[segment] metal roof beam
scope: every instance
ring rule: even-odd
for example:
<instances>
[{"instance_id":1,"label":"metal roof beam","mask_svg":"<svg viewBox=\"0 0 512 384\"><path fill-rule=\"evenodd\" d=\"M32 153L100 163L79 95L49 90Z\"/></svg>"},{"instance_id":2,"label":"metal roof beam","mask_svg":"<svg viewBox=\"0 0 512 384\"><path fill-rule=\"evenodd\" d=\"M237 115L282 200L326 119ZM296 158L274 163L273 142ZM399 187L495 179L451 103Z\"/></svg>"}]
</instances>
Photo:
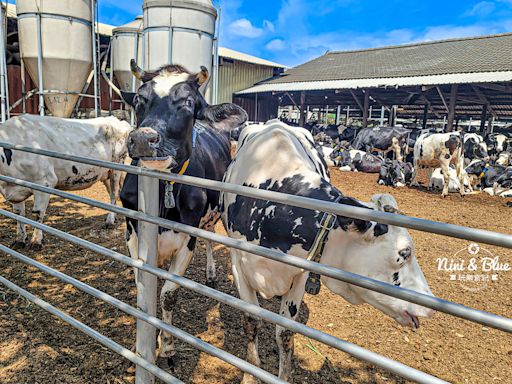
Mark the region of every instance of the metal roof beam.
<instances>
[{"instance_id":1,"label":"metal roof beam","mask_svg":"<svg viewBox=\"0 0 512 384\"><path fill-rule=\"evenodd\" d=\"M483 104L487 104L489 112L493 115L491 116L497 117L497 115L492 106L490 102L480 89L475 85L472 84L471 86L475 93L481 101Z\"/></svg>"},{"instance_id":2,"label":"metal roof beam","mask_svg":"<svg viewBox=\"0 0 512 384\"><path fill-rule=\"evenodd\" d=\"M439 86L436 86L437 91L442 101L447 112L449 112L449 107L440 88Z\"/></svg>"}]
</instances>

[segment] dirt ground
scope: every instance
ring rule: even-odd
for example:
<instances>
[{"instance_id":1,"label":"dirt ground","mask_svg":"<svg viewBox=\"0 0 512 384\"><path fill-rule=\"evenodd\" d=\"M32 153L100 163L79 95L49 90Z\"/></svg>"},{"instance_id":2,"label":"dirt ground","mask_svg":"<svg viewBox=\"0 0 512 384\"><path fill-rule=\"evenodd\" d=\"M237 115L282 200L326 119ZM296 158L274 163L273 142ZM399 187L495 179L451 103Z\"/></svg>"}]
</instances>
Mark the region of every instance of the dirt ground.
<instances>
[{"instance_id":1,"label":"dirt ground","mask_svg":"<svg viewBox=\"0 0 512 384\"><path fill-rule=\"evenodd\" d=\"M439 313L433 319L423 320L420 329L416 331L404 328L368 305L352 306L323 287L319 296L307 296L299 318L311 326L452 382L459 383L512 383L512 337L508 334ZM128 372L129 362L0 285L0 384L59 383L134 383L133 373ZM347 195L367 201L373 193L390 192L397 198L400 209L408 215L512 234L512 209L505 206L505 199L473 194L462 199L456 193L444 199L423 189L393 189L376 185L376 175L345 173L332 170L333 183ZM130 349L135 344L135 320L121 312L5 255L0 253L0 270L2 275ZM434 294L442 298L512 318L512 272L497 272L498 280L484 283L451 281L448 272L438 271L436 259L440 257L452 258L468 246L470 242L412 231L419 262ZM23 250L27 255L104 291L130 304L136 304L132 269L47 235L43 251ZM294 383L404 383L404 380L302 336L296 336ZM245 341L242 329L240 312L188 291L180 290L174 324L200 338L241 357L245 356ZM54 197L48 213L47 224L123 253L127 252L124 243L124 222L112 230L103 229L106 212ZM238 370L178 341L177 377L188 383L238 383L242 375ZM277 375L278 359L273 325L265 324L260 335L260 354L263 367ZM215 246L218 263L219 290L236 296L232 283L228 253L223 246ZM205 283L205 265L204 246L201 242L186 277ZM10 220L0 217L0 243L8 245L14 240L15 228ZM481 250L499 257L501 262L512 264L512 251L481 244ZM108 201L102 186L98 185L81 195ZM264 307L277 311L278 299L268 302L262 301Z\"/></svg>"}]
</instances>

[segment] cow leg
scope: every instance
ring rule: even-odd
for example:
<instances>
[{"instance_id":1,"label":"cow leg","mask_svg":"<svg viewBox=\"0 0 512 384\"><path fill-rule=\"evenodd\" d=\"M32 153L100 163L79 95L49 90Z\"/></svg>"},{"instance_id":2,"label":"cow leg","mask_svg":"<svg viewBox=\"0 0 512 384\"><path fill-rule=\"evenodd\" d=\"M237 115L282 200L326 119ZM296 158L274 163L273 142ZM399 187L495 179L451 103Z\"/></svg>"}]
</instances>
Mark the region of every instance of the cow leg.
<instances>
[{"instance_id":1,"label":"cow leg","mask_svg":"<svg viewBox=\"0 0 512 384\"><path fill-rule=\"evenodd\" d=\"M206 273L206 285L209 287L216 288L217 286L216 265L215 260L213 254L213 249L212 244L209 240L205 240L207 260Z\"/></svg>"},{"instance_id":2,"label":"cow leg","mask_svg":"<svg viewBox=\"0 0 512 384\"><path fill-rule=\"evenodd\" d=\"M463 160L457 160L456 164L455 165L457 177L458 177L460 186L459 192L461 196L464 196L465 194L464 176L463 171Z\"/></svg>"},{"instance_id":3,"label":"cow leg","mask_svg":"<svg viewBox=\"0 0 512 384\"><path fill-rule=\"evenodd\" d=\"M447 162L443 162L441 165L442 172L444 183L442 194L442 197L446 197L448 195L449 191L450 172L449 171L449 161Z\"/></svg>"},{"instance_id":4,"label":"cow leg","mask_svg":"<svg viewBox=\"0 0 512 384\"><path fill-rule=\"evenodd\" d=\"M32 212L37 215L37 221L42 224L47 210L50 198L50 195L45 193L34 191L34 204ZM43 237L43 233L40 229L34 228L33 235L31 241L30 247L34 249L40 249L42 246Z\"/></svg>"},{"instance_id":5,"label":"cow leg","mask_svg":"<svg viewBox=\"0 0 512 384\"><path fill-rule=\"evenodd\" d=\"M279 349L279 378L285 381L290 381L292 374L292 361L294 350L294 332L293 332L278 325L276 327L276 339ZM299 275L294 278L290 291L282 297L280 311L281 316L295 320L299 312L300 306L302 302L305 291L305 284L308 276L307 272Z\"/></svg>"},{"instance_id":6,"label":"cow leg","mask_svg":"<svg viewBox=\"0 0 512 384\"><path fill-rule=\"evenodd\" d=\"M244 313L242 320L245 335L248 339L246 359L249 363L259 367L261 363L258 353L258 333L261 326L261 320ZM245 278L238 263L241 257L242 252L234 249L231 250L232 262L232 269L233 275L240 299L241 299L251 304L259 306L259 304L256 292L248 283ZM241 384L255 384L260 381L253 376L245 372Z\"/></svg>"},{"instance_id":7,"label":"cow leg","mask_svg":"<svg viewBox=\"0 0 512 384\"><path fill-rule=\"evenodd\" d=\"M419 184L417 180L418 168L418 164L416 160L414 160L413 171L411 181L411 186L415 187L419 187Z\"/></svg>"},{"instance_id":8,"label":"cow leg","mask_svg":"<svg viewBox=\"0 0 512 384\"><path fill-rule=\"evenodd\" d=\"M138 226L137 221L127 218L126 243L127 247L131 258L136 261L138 260L138 235L135 229ZM134 275L136 285L138 282L138 272L137 268L134 268Z\"/></svg>"},{"instance_id":9,"label":"cow leg","mask_svg":"<svg viewBox=\"0 0 512 384\"><path fill-rule=\"evenodd\" d=\"M427 189L430 190L434 189L433 188L432 181L431 183L432 176L434 169L432 168L428 168L427 173L428 185Z\"/></svg>"},{"instance_id":10,"label":"cow leg","mask_svg":"<svg viewBox=\"0 0 512 384\"><path fill-rule=\"evenodd\" d=\"M108 179L103 182L106 188L110 198L110 202L112 205L116 205L117 199L119 195L120 184L120 180L121 176L120 172L112 170L109 175ZM116 216L114 212L109 212L107 216L105 227L107 228L114 228Z\"/></svg>"},{"instance_id":11,"label":"cow leg","mask_svg":"<svg viewBox=\"0 0 512 384\"><path fill-rule=\"evenodd\" d=\"M166 281L161 289L160 300L162 311L162 320L168 324L172 324L173 309L177 301L178 285L170 281ZM180 276L184 275L192 259L193 251L189 248L189 244L194 240L187 236L185 241L175 257L171 261L169 272ZM167 332L161 331L158 338L158 355L164 368L172 368L174 364L173 359L175 354L174 341L172 335Z\"/></svg>"},{"instance_id":12,"label":"cow leg","mask_svg":"<svg viewBox=\"0 0 512 384\"><path fill-rule=\"evenodd\" d=\"M20 222L17 222L17 232L15 241L11 244L11 248L16 249L24 248L26 245L27 238L26 225ZM26 213L25 207L25 203L24 201L20 203L13 204L13 210L15 214L25 217Z\"/></svg>"}]
</instances>

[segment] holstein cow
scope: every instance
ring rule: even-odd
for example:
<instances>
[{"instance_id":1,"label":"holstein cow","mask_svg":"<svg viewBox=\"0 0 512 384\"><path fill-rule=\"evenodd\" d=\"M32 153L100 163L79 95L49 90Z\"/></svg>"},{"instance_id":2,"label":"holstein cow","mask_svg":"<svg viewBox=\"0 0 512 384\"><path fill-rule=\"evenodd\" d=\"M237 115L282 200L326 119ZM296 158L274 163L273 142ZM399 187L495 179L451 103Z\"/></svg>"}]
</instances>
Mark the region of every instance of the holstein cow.
<instances>
[{"instance_id":1,"label":"holstein cow","mask_svg":"<svg viewBox=\"0 0 512 384\"><path fill-rule=\"evenodd\" d=\"M495 181L493 187L493 191L494 195L505 197L512 197L512 167L508 167Z\"/></svg>"},{"instance_id":2,"label":"holstein cow","mask_svg":"<svg viewBox=\"0 0 512 384\"><path fill-rule=\"evenodd\" d=\"M463 165L464 161L463 150L463 146L460 134L456 132L446 133L426 134L419 137L415 143L414 152L414 171L411 185L418 186L417 177L418 168L426 168L429 170L428 179L429 181L434 168L441 167L444 179L444 185L442 195L444 197L448 194L449 188L449 168L450 164L454 165L456 170L457 176L461 185L463 185ZM462 197L465 193L464 188L460 188L460 193Z\"/></svg>"},{"instance_id":3,"label":"holstein cow","mask_svg":"<svg viewBox=\"0 0 512 384\"><path fill-rule=\"evenodd\" d=\"M443 190L444 186L444 177L443 172L441 168L436 168L432 174L429 183L429 188L436 190ZM460 192L460 182L458 178L456 170L450 165L449 172L449 184L448 189L449 193ZM471 192L473 192L472 186L465 171L466 170L462 170L463 174L464 186L466 188Z\"/></svg>"},{"instance_id":4,"label":"holstein cow","mask_svg":"<svg viewBox=\"0 0 512 384\"><path fill-rule=\"evenodd\" d=\"M497 134L492 133L486 137L485 142L487 145L489 155L498 155L503 152L507 150L510 146L510 139L506 135L497 133Z\"/></svg>"},{"instance_id":5,"label":"holstein cow","mask_svg":"<svg viewBox=\"0 0 512 384\"><path fill-rule=\"evenodd\" d=\"M466 167L473 160L480 160L489 161L489 155L487 151L487 146L482 137L473 133L464 135L464 157Z\"/></svg>"},{"instance_id":6,"label":"holstein cow","mask_svg":"<svg viewBox=\"0 0 512 384\"><path fill-rule=\"evenodd\" d=\"M336 147L330 155L330 160L333 161L336 166L340 167L340 171L349 172L379 173L381 167L384 161L382 157L370 154L360 150L351 149L343 144Z\"/></svg>"},{"instance_id":7,"label":"holstein cow","mask_svg":"<svg viewBox=\"0 0 512 384\"><path fill-rule=\"evenodd\" d=\"M507 168L503 166L496 164L492 165L484 161L473 161L469 166L465 168L465 171L472 180L472 186L478 187L483 190L490 189L494 188L494 184L502 174L504 174Z\"/></svg>"},{"instance_id":8,"label":"holstein cow","mask_svg":"<svg viewBox=\"0 0 512 384\"><path fill-rule=\"evenodd\" d=\"M397 187L403 187L410 184L414 169L411 163L406 163L401 161L395 160L386 159L385 163L383 163L379 173L378 184L383 185Z\"/></svg>"},{"instance_id":9,"label":"holstein cow","mask_svg":"<svg viewBox=\"0 0 512 384\"><path fill-rule=\"evenodd\" d=\"M407 230L362 220L325 215L319 212L222 192L223 221L229 236L314 261L430 295L432 294L416 259L413 241ZM359 207L374 209L383 205L363 203L345 196L331 184L325 165L313 144L311 135L304 129L290 127L280 122L273 121L264 126L249 126L244 130L242 143L225 176L226 182ZM257 293L266 299L281 295L280 314L290 319L296 319L305 291L306 282L313 291L319 288L319 279L310 279L307 271L232 248L231 252L233 274L240 296L245 301L258 305ZM434 311L326 277L320 280L332 291L340 295L353 304L369 303L401 324L415 328L419 326L418 316L432 317ZM293 333L277 325L276 338L279 349L279 378L289 380L291 375L293 348ZM258 347L258 332L260 321L245 314L244 329L248 340L247 359L251 363L259 366ZM323 251L315 252L315 257L309 254L320 232L320 225L328 222L332 226L325 239ZM246 374L243 383L253 382L253 378ZM387 209L396 211L399 207L387 207ZM390 198L378 199L389 202Z\"/></svg>"},{"instance_id":10,"label":"holstein cow","mask_svg":"<svg viewBox=\"0 0 512 384\"><path fill-rule=\"evenodd\" d=\"M130 134L128 145L129 154L140 166L214 180L221 180L231 160L229 131L243 124L247 119L246 112L234 104L208 105L200 92L200 87L207 79L208 73L205 67L197 74L189 73L185 68L175 65L164 66L155 72L144 72L132 61L132 73L143 82L136 94L123 94L123 98L135 109L137 120L137 129ZM160 181L160 217L192 226L211 230L220 217L218 212L219 192L176 183L172 184ZM160 228L158 239L158 263L160 267L170 259L170 272L182 276L190 263L197 239L188 235ZM160 300L164 321L171 323L173 307L177 299L177 285L166 280L161 291ZM121 192L121 200L125 207L134 210L138 210L138 179L136 175L128 174ZM171 335L161 331L159 338L159 356L164 364L172 365L175 352ZM127 219L127 245L132 258L138 259L137 220ZM216 277L211 245L207 242L207 282L210 286Z\"/></svg>"},{"instance_id":11,"label":"holstein cow","mask_svg":"<svg viewBox=\"0 0 512 384\"><path fill-rule=\"evenodd\" d=\"M405 128L393 127L378 127L374 128L364 128L359 132L352 145L354 149L363 150L367 152L377 151L378 152L383 152L385 157L388 152L393 151L397 160L403 161L402 150L406 143L408 135L410 135L411 131Z\"/></svg>"},{"instance_id":12,"label":"holstein cow","mask_svg":"<svg viewBox=\"0 0 512 384\"><path fill-rule=\"evenodd\" d=\"M102 160L123 163L127 155L126 142L131 129L129 124L114 117L79 120L31 115L23 115L11 119L0 126L0 141ZM119 193L121 172L111 170L54 158L0 148L0 174L44 185L52 188L75 191L85 189L100 181L104 183L110 196L111 203L115 204ZM42 223L50 200L50 195L15 185L0 182L0 192L8 202L13 203L14 212L25 217L25 201L34 194L33 212L37 215L38 221ZM18 223L16 239L13 246L17 248L26 246L27 236L25 225ZM41 230L35 228L29 246L37 248L42 247L43 235ZM107 217L107 226L112 226L115 221L115 213L109 213Z\"/></svg>"}]
</instances>

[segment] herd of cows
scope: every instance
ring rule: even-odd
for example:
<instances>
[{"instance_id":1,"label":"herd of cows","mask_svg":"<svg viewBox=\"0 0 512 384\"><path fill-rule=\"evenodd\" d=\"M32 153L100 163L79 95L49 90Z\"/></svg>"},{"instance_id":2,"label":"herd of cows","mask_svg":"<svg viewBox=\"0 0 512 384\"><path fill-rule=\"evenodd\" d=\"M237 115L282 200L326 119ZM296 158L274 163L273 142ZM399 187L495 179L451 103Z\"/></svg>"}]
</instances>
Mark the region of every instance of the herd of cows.
<instances>
[{"instance_id":1,"label":"herd of cows","mask_svg":"<svg viewBox=\"0 0 512 384\"><path fill-rule=\"evenodd\" d=\"M313 134L318 149L323 155L327 164L338 167L343 171L374 173L378 174L378 184L402 188L407 185L418 186L417 177L418 170L424 168L428 169L428 189L441 190L444 197L451 192L458 192L462 195L482 190L494 196L512 197L512 129L505 129L501 132L496 132L485 135L460 131L445 133L439 133L434 130L407 129L400 127L379 127L356 130L342 126L311 125L306 128Z\"/></svg>"},{"instance_id":2,"label":"herd of cows","mask_svg":"<svg viewBox=\"0 0 512 384\"><path fill-rule=\"evenodd\" d=\"M300 196L393 213L400 212L396 200L389 194L374 195L370 201L360 201L345 195L331 183L325 159L347 170L379 173L379 182L396 186L415 182L417 168L441 168L445 194L450 188L452 169L462 186L466 176L475 176L482 187L510 189L510 154L507 150L510 140L500 135L482 137L457 133L429 133L419 136L416 132L398 128L361 129L356 136L352 129L313 128L312 132L274 120L262 125L246 125L247 113L235 104L208 105L200 91L208 76L206 69L196 74L178 66L166 66L155 72L144 72L132 61L132 72L143 83L136 93L123 93L124 101L133 107L137 117L137 129L131 130L128 124L112 117L87 120L75 120L27 115L14 118L0 126L0 141L7 142L122 163L128 153L134 165ZM271 202L179 184L171 184L160 181L159 217L212 231L217 221L221 219L229 236L429 295L433 294L417 262L412 238L406 229L347 217L326 216L319 212ZM105 182L113 203L121 185L120 198L124 207L137 210L138 177L82 164L0 148L0 174L30 181L54 188L72 190L84 189L99 181ZM231 249L233 278L241 299L258 306L258 294L265 299L281 296L280 314L291 319L296 319L308 284L314 283L307 271L235 249ZM326 277L321 277L321 284L354 304L368 303L404 326L419 327L419 317L431 317L435 311ZM192 258L197 238L160 228L158 238L158 266L170 263L169 272L183 276ZM18 214L25 215L25 202L33 193L35 201L33 211L42 223L50 197L19 186L0 182L0 192ZM277 326L276 338L279 349L279 378L289 380L292 374L293 332ZM244 313L244 334L247 338L247 361L259 366L258 335L261 321ZM167 280L161 291L160 298L163 320L171 324L178 286ZM159 338L158 356L162 365L170 366L177 352L170 334L162 332ZM138 260L138 222L132 219L127 219L127 246L131 257ZM215 268L211 244L207 244L207 283L215 284ZM23 247L28 240L25 225L18 224L15 247ZM230 137L232 131L238 131L236 154L232 160ZM42 244L42 233L35 230L30 244L38 249ZM250 383L256 380L246 373L242 382ZM108 215L107 223L112 224L115 217ZM385 152L392 152L394 159L388 159ZM327 233L320 230L329 223ZM375 149L383 155L373 155Z\"/></svg>"}]
</instances>

